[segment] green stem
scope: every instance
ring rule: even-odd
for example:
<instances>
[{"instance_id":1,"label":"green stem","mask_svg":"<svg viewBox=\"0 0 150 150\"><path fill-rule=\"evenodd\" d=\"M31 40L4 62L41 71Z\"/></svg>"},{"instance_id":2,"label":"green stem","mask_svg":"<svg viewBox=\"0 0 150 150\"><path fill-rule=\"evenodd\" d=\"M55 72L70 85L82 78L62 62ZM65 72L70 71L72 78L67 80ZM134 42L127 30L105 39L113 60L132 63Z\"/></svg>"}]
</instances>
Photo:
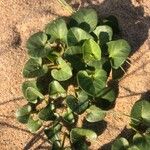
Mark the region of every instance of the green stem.
<instances>
[{"instance_id":1,"label":"green stem","mask_svg":"<svg viewBox=\"0 0 150 150\"><path fill-rule=\"evenodd\" d=\"M64 0L57 0L66 10L67 8L67 12L68 11L72 14L74 12L75 12L71 6Z\"/></svg>"}]
</instances>

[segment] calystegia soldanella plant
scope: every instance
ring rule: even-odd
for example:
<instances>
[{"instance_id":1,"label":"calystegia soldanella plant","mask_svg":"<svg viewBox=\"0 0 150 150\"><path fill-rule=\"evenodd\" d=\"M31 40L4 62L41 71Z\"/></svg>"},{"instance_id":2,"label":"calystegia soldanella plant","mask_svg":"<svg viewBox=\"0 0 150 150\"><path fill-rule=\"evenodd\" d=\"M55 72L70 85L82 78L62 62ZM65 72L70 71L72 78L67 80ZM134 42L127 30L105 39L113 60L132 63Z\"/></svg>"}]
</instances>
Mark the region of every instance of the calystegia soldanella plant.
<instances>
[{"instance_id":1,"label":"calystegia soldanella plant","mask_svg":"<svg viewBox=\"0 0 150 150\"><path fill-rule=\"evenodd\" d=\"M18 121L27 125L27 128L33 133L43 129L54 150L74 149L83 150L88 149L87 141L97 139L97 134L89 128L83 128L82 125L78 125L81 115L88 123L94 123L103 120L106 115L108 107L115 103L117 92L107 84L113 70L118 70L123 65L131 51L130 46L127 41L119 37L119 28L117 19L113 16L103 19L98 18L98 16L95 10L90 8L84 8L70 15L67 22L62 18L60 18L55 20L46 25L43 31L34 34L28 39L27 44L29 59L26 63L23 70L23 75L26 80L22 85L22 91L27 103L27 104L17 110L16 115ZM101 106L100 104L107 104L107 108Z\"/></svg>"}]
</instances>

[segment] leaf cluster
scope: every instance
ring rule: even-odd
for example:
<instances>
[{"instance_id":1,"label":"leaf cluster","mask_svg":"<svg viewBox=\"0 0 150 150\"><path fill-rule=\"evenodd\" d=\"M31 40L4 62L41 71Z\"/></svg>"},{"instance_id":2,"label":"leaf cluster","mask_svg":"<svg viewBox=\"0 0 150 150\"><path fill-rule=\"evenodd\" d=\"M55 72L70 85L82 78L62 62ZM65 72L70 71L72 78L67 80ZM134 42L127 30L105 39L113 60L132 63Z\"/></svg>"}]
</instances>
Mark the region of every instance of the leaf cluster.
<instances>
[{"instance_id":1,"label":"leaf cluster","mask_svg":"<svg viewBox=\"0 0 150 150\"><path fill-rule=\"evenodd\" d=\"M27 101L27 104L21 108L17 110L16 114L18 121L27 125L28 129L32 132L38 131L43 125L45 129L45 133L52 144L54 149L70 149L65 147L61 137L64 126L74 126L69 131L69 133L64 133L69 137L72 149L79 145L82 145L78 149L86 150L88 147L85 140L92 139L96 139L97 136L95 132L84 128L75 126L79 115L84 114L85 121L92 123L103 120L106 115L105 108L100 108L99 103L107 103L110 105L114 104L117 95L114 89L108 86L107 82L110 75L111 71L120 69L119 68L123 65L131 50L128 42L123 39L118 38L118 34L119 28L117 19L113 16L103 19L98 18L96 11L90 8L84 8L73 14L69 18L67 22L62 18L57 19L46 25L43 31L34 34L28 39L27 44L29 59L26 63L23 70L23 76L27 79L22 85L22 91ZM53 125L47 125L50 121Z\"/></svg>"}]
</instances>

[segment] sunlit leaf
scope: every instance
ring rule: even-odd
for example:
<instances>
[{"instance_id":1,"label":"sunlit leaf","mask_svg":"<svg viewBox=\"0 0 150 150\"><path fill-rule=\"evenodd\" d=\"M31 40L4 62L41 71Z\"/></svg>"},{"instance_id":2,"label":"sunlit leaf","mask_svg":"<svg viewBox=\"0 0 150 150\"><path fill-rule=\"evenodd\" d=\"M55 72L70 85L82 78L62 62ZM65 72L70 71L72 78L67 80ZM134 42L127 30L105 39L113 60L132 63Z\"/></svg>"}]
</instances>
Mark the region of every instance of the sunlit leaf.
<instances>
[{"instance_id":1,"label":"sunlit leaf","mask_svg":"<svg viewBox=\"0 0 150 150\"><path fill-rule=\"evenodd\" d=\"M30 105L26 105L22 107L17 110L15 115L16 115L17 120L22 123L27 123L32 109Z\"/></svg>"},{"instance_id":2,"label":"sunlit leaf","mask_svg":"<svg viewBox=\"0 0 150 150\"><path fill-rule=\"evenodd\" d=\"M28 128L30 132L34 133L40 129L42 125L42 122L38 120L35 120L31 117L30 117L27 124L27 128Z\"/></svg>"},{"instance_id":3,"label":"sunlit leaf","mask_svg":"<svg viewBox=\"0 0 150 150\"><path fill-rule=\"evenodd\" d=\"M132 116L131 122L131 126L135 127L139 125L140 124L146 125L146 126L150 127L150 102L145 100L139 100L141 101L137 101L134 105L131 111L131 118Z\"/></svg>"},{"instance_id":4,"label":"sunlit leaf","mask_svg":"<svg viewBox=\"0 0 150 150\"><path fill-rule=\"evenodd\" d=\"M72 124L75 122L75 121L73 113L70 108L67 108L67 111L63 114L63 118L67 123Z\"/></svg>"},{"instance_id":5,"label":"sunlit leaf","mask_svg":"<svg viewBox=\"0 0 150 150\"><path fill-rule=\"evenodd\" d=\"M112 41L107 43L108 47L109 59L110 57L111 64L114 69L117 69L124 63L128 56L131 51L131 49L130 45L127 43L128 42L122 39L114 41Z\"/></svg>"},{"instance_id":6,"label":"sunlit leaf","mask_svg":"<svg viewBox=\"0 0 150 150\"><path fill-rule=\"evenodd\" d=\"M47 54L47 50L45 48L46 43L48 39L46 34L42 32L37 32L39 33L36 33L29 38L27 42L27 44L28 54L33 57L45 57Z\"/></svg>"},{"instance_id":7,"label":"sunlit leaf","mask_svg":"<svg viewBox=\"0 0 150 150\"><path fill-rule=\"evenodd\" d=\"M129 145L128 141L124 138L120 138L116 140L113 144L111 148L111 150L126 150L127 149Z\"/></svg>"},{"instance_id":8,"label":"sunlit leaf","mask_svg":"<svg viewBox=\"0 0 150 150\"><path fill-rule=\"evenodd\" d=\"M73 128L70 133L70 138L73 143L77 141L79 141L84 138L88 139L89 140L96 140L97 136L95 132L91 130L87 129L79 128Z\"/></svg>"},{"instance_id":9,"label":"sunlit leaf","mask_svg":"<svg viewBox=\"0 0 150 150\"><path fill-rule=\"evenodd\" d=\"M26 90L26 91L25 95L27 96L25 96L29 102L35 104L40 100L44 99L44 97L39 91L34 88L30 87L29 86Z\"/></svg>"},{"instance_id":10,"label":"sunlit leaf","mask_svg":"<svg viewBox=\"0 0 150 150\"><path fill-rule=\"evenodd\" d=\"M23 71L23 76L26 78L32 78L42 76L47 73L48 69L46 65L42 65L42 59L40 58L30 58L25 65Z\"/></svg>"},{"instance_id":11,"label":"sunlit leaf","mask_svg":"<svg viewBox=\"0 0 150 150\"><path fill-rule=\"evenodd\" d=\"M68 42L69 46L71 46L75 45L80 42L87 39L93 39L93 37L88 33L80 28L75 27L71 28L68 32Z\"/></svg>"},{"instance_id":12,"label":"sunlit leaf","mask_svg":"<svg viewBox=\"0 0 150 150\"><path fill-rule=\"evenodd\" d=\"M104 111L101 109L93 105L89 107L86 111L87 112L86 119L88 122L96 122L100 121L104 119L106 115L106 111Z\"/></svg>"},{"instance_id":13,"label":"sunlit leaf","mask_svg":"<svg viewBox=\"0 0 150 150\"><path fill-rule=\"evenodd\" d=\"M47 34L51 36L51 41L58 40L62 40L63 42L67 42L67 32L68 32L66 24L64 20L62 19L57 19L47 25L45 28L46 35Z\"/></svg>"},{"instance_id":14,"label":"sunlit leaf","mask_svg":"<svg viewBox=\"0 0 150 150\"><path fill-rule=\"evenodd\" d=\"M106 85L107 77L107 73L103 70L96 70L93 74L89 74L85 71L79 71L77 75L77 78L78 84L82 90L83 90L88 94L95 97L96 96L98 96L101 91Z\"/></svg>"},{"instance_id":15,"label":"sunlit leaf","mask_svg":"<svg viewBox=\"0 0 150 150\"><path fill-rule=\"evenodd\" d=\"M83 45L82 48L84 61L87 63L94 61L102 59L101 58L101 50L99 46L94 40L90 39L88 40L86 40Z\"/></svg>"},{"instance_id":16,"label":"sunlit leaf","mask_svg":"<svg viewBox=\"0 0 150 150\"><path fill-rule=\"evenodd\" d=\"M65 90L58 81L52 81L49 85L49 94L51 98L56 99L60 97L64 97L62 98L66 97L66 91Z\"/></svg>"},{"instance_id":17,"label":"sunlit leaf","mask_svg":"<svg viewBox=\"0 0 150 150\"><path fill-rule=\"evenodd\" d=\"M60 81L64 81L67 80L72 77L72 70L69 64L64 61L66 60L64 60L60 57L57 59L58 69L53 69L51 72L52 77L56 80Z\"/></svg>"},{"instance_id":18,"label":"sunlit leaf","mask_svg":"<svg viewBox=\"0 0 150 150\"><path fill-rule=\"evenodd\" d=\"M98 21L98 17L96 11L93 9L90 8L86 9L88 8L84 8L82 9L81 9L72 15L71 18L70 24L73 26L77 26L85 30L86 31L90 32L94 30L96 27Z\"/></svg>"}]
</instances>

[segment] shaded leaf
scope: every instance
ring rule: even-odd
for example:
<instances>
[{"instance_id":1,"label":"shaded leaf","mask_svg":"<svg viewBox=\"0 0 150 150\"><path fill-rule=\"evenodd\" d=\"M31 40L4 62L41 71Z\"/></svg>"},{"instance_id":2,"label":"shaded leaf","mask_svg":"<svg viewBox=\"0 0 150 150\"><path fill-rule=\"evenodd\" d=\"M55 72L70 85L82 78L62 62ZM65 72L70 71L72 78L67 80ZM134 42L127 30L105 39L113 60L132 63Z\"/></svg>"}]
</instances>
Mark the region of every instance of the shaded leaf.
<instances>
[{"instance_id":1,"label":"shaded leaf","mask_svg":"<svg viewBox=\"0 0 150 150\"><path fill-rule=\"evenodd\" d=\"M88 8L84 8L82 9L81 9L72 15L71 18L70 24L78 26L88 32L89 32L93 31L96 27L98 21L98 17L96 11L93 9L90 8L86 9Z\"/></svg>"},{"instance_id":2,"label":"shaded leaf","mask_svg":"<svg viewBox=\"0 0 150 150\"><path fill-rule=\"evenodd\" d=\"M59 136L62 126L60 123L56 122L55 122L52 127L48 128L45 128L44 132L49 140L55 145L52 145L59 148L61 145L60 138L60 134Z\"/></svg>"},{"instance_id":3,"label":"shaded leaf","mask_svg":"<svg viewBox=\"0 0 150 150\"><path fill-rule=\"evenodd\" d=\"M100 25L102 26L98 26L93 32L97 37L99 41L100 45L106 44L108 42L112 40L113 33L112 28L106 25Z\"/></svg>"},{"instance_id":4,"label":"shaded leaf","mask_svg":"<svg viewBox=\"0 0 150 150\"><path fill-rule=\"evenodd\" d=\"M88 146L84 138L82 139L80 139L80 140L73 143L73 146L75 150L77 149L78 150L88 150Z\"/></svg>"},{"instance_id":5,"label":"shaded leaf","mask_svg":"<svg viewBox=\"0 0 150 150\"><path fill-rule=\"evenodd\" d=\"M28 53L30 56L35 57L45 57L47 54L47 50L45 48L46 43L48 39L46 34L42 32L37 32L39 33L36 33L29 38L26 45L27 45Z\"/></svg>"},{"instance_id":6,"label":"shaded leaf","mask_svg":"<svg viewBox=\"0 0 150 150\"><path fill-rule=\"evenodd\" d=\"M117 69L124 63L131 51L131 49L130 45L127 43L128 42L122 39L119 40L113 41L107 43L108 47L109 59L110 57L111 64L114 69Z\"/></svg>"},{"instance_id":7,"label":"shaded leaf","mask_svg":"<svg viewBox=\"0 0 150 150\"><path fill-rule=\"evenodd\" d=\"M48 104L46 107L39 111L41 112L38 113L38 117L42 120L46 121L51 120L55 120L57 117L54 112L54 105L52 104Z\"/></svg>"},{"instance_id":8,"label":"shaded leaf","mask_svg":"<svg viewBox=\"0 0 150 150\"><path fill-rule=\"evenodd\" d=\"M65 90L58 81L52 81L49 85L49 94L51 98L56 99L60 97L64 97L62 98L66 97L66 91Z\"/></svg>"},{"instance_id":9,"label":"shaded leaf","mask_svg":"<svg viewBox=\"0 0 150 150\"><path fill-rule=\"evenodd\" d=\"M28 87L25 94L27 96L25 96L29 102L35 104L40 100L44 99L44 97L39 91L34 88L30 87Z\"/></svg>"},{"instance_id":10,"label":"shaded leaf","mask_svg":"<svg viewBox=\"0 0 150 150\"><path fill-rule=\"evenodd\" d=\"M67 63L60 57L57 59L58 69L53 69L51 72L52 77L56 80L60 81L64 81L67 80L72 77L72 72L71 68L68 63Z\"/></svg>"},{"instance_id":11,"label":"shaded leaf","mask_svg":"<svg viewBox=\"0 0 150 150\"><path fill-rule=\"evenodd\" d=\"M81 29L81 28L74 27L72 28L68 31L68 42L69 46L71 46L75 45L80 42L87 39L93 39L93 37L88 33Z\"/></svg>"},{"instance_id":12,"label":"shaded leaf","mask_svg":"<svg viewBox=\"0 0 150 150\"><path fill-rule=\"evenodd\" d=\"M73 143L77 141L79 141L84 138L88 139L89 140L96 140L97 136L95 132L91 130L87 129L79 128L73 128L70 133L70 138Z\"/></svg>"},{"instance_id":13,"label":"shaded leaf","mask_svg":"<svg viewBox=\"0 0 150 150\"><path fill-rule=\"evenodd\" d=\"M22 123L27 123L32 109L30 105L26 105L22 107L17 110L15 115L16 115L17 120Z\"/></svg>"},{"instance_id":14,"label":"shaded leaf","mask_svg":"<svg viewBox=\"0 0 150 150\"><path fill-rule=\"evenodd\" d=\"M30 58L25 65L23 71L23 76L26 78L32 78L42 76L47 73L48 69L46 65L42 65L42 59L40 58Z\"/></svg>"},{"instance_id":15,"label":"shaded leaf","mask_svg":"<svg viewBox=\"0 0 150 150\"><path fill-rule=\"evenodd\" d=\"M64 42L67 42L67 32L68 32L66 24L64 20L62 19L59 19L55 20L47 25L45 28L46 35L47 34L51 36L51 39L49 40L54 41L58 39Z\"/></svg>"},{"instance_id":16,"label":"shaded leaf","mask_svg":"<svg viewBox=\"0 0 150 150\"><path fill-rule=\"evenodd\" d=\"M84 61L87 63L91 62L92 61L100 60L101 58L101 50L99 46L94 40L90 39L88 40L86 40L83 45L82 48Z\"/></svg>"},{"instance_id":17,"label":"shaded leaf","mask_svg":"<svg viewBox=\"0 0 150 150\"><path fill-rule=\"evenodd\" d=\"M30 117L27 124L27 128L28 128L30 132L34 133L40 129L42 125L42 122L38 120L35 120L31 117Z\"/></svg>"},{"instance_id":18,"label":"shaded leaf","mask_svg":"<svg viewBox=\"0 0 150 150\"><path fill-rule=\"evenodd\" d=\"M87 108L89 104L89 102L88 97L86 93L82 91L81 91L77 93L77 97L75 97L72 95L68 95L66 98L66 102L70 109L75 113L80 114L84 112Z\"/></svg>"},{"instance_id":19,"label":"shaded leaf","mask_svg":"<svg viewBox=\"0 0 150 150\"><path fill-rule=\"evenodd\" d=\"M93 105L89 107L86 111L87 112L86 119L88 122L96 122L100 121L104 119L106 115L106 111L104 111L101 109Z\"/></svg>"}]
</instances>

